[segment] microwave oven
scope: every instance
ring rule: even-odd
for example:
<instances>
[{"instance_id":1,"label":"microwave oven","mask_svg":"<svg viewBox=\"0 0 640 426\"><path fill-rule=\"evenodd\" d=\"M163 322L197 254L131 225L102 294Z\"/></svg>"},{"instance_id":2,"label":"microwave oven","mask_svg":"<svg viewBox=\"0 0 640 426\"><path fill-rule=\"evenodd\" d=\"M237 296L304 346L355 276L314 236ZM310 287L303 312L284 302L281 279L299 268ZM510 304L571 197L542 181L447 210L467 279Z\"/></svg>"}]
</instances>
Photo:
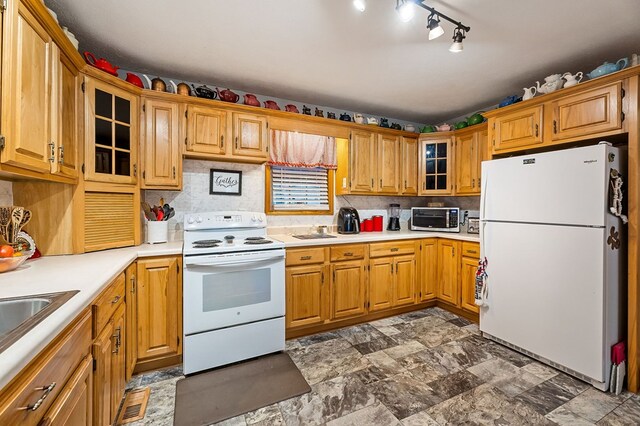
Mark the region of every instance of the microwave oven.
<instances>
[{"instance_id":1,"label":"microwave oven","mask_svg":"<svg viewBox=\"0 0 640 426\"><path fill-rule=\"evenodd\" d=\"M458 232L460 232L459 219L459 208L445 207L413 207L411 210L411 230L418 231Z\"/></svg>"}]
</instances>

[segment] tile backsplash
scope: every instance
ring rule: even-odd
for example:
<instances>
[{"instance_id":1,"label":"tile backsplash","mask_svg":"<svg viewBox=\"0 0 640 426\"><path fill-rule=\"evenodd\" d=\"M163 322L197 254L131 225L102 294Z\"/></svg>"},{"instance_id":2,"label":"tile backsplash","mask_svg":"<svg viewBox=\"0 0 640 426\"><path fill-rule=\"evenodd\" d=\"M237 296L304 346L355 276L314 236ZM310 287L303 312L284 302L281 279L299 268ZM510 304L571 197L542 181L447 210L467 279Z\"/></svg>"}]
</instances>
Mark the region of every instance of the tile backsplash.
<instances>
[{"instance_id":1,"label":"tile backsplash","mask_svg":"<svg viewBox=\"0 0 640 426\"><path fill-rule=\"evenodd\" d=\"M265 185L264 165L245 164L186 159L183 163L183 191L167 191L145 190L144 198L150 205L158 204L161 197L176 210L176 216L169 221L169 227L172 231L181 232L184 213L226 210L264 211ZM338 208L350 206L355 207L359 212L361 219L367 218L373 215L383 215L385 227L387 224L387 206L392 203L400 204L402 210L401 219L401 227L406 228L410 213L410 208L416 206L426 206L428 202L443 202L448 206L457 206L467 210L479 210L479 197L398 197L376 196L337 196L335 202L334 215L269 215L268 222L270 227L310 227L320 225L336 225ZM242 196L209 195L209 169L217 169L242 171ZM0 185L0 197L3 189Z\"/></svg>"},{"instance_id":2,"label":"tile backsplash","mask_svg":"<svg viewBox=\"0 0 640 426\"><path fill-rule=\"evenodd\" d=\"M13 200L12 183L9 181L0 180L0 206L9 206L13 205Z\"/></svg>"}]
</instances>

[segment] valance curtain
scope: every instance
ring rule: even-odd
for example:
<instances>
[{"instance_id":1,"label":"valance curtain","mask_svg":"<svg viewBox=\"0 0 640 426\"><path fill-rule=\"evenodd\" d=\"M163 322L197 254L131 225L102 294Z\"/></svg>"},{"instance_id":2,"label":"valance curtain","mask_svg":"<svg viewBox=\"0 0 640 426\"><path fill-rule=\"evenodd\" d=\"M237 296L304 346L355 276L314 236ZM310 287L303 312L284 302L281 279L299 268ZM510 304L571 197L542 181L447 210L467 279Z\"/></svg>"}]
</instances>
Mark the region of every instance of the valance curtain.
<instances>
[{"instance_id":1,"label":"valance curtain","mask_svg":"<svg viewBox=\"0 0 640 426\"><path fill-rule=\"evenodd\" d=\"M318 168L337 169L336 152L336 143L334 137L329 137L288 131L272 130L269 144L269 165L305 168Z\"/></svg>"}]
</instances>

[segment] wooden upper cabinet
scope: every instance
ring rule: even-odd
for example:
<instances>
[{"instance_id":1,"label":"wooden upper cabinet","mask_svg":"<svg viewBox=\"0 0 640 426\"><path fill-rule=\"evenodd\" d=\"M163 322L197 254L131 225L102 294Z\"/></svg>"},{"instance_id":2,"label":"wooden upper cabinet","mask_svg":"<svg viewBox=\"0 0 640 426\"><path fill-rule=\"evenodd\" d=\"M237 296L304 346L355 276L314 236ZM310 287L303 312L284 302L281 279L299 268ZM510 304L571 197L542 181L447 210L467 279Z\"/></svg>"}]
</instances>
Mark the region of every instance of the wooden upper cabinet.
<instances>
[{"instance_id":1,"label":"wooden upper cabinet","mask_svg":"<svg viewBox=\"0 0 640 426\"><path fill-rule=\"evenodd\" d=\"M377 158L378 184L376 188L376 192L381 193L398 194L400 187L399 183L400 175L399 171L400 167L400 136L392 136L385 134L378 134L378 154Z\"/></svg>"},{"instance_id":2,"label":"wooden upper cabinet","mask_svg":"<svg viewBox=\"0 0 640 426\"><path fill-rule=\"evenodd\" d=\"M457 306L460 306L459 295L459 290L458 277L460 253L458 241L440 239L437 243L437 268L438 274L437 283L437 298Z\"/></svg>"},{"instance_id":3,"label":"wooden upper cabinet","mask_svg":"<svg viewBox=\"0 0 640 426\"><path fill-rule=\"evenodd\" d=\"M497 116L489 120L489 125L493 130L493 138L492 143L494 152L504 151L516 148L539 144L543 143L543 104L531 107L521 109L508 114Z\"/></svg>"},{"instance_id":4,"label":"wooden upper cabinet","mask_svg":"<svg viewBox=\"0 0 640 426\"><path fill-rule=\"evenodd\" d=\"M57 46L53 45L52 112L52 139L55 145L55 152L52 173L75 179L79 174L80 165L79 152L80 135L78 130L80 126L81 80L78 70L67 57L60 50Z\"/></svg>"},{"instance_id":5,"label":"wooden upper cabinet","mask_svg":"<svg viewBox=\"0 0 640 426\"><path fill-rule=\"evenodd\" d=\"M233 154L239 156L259 157L266 159L268 154L268 145L267 120L266 116L243 113L233 113L233 135L234 141L233 150Z\"/></svg>"},{"instance_id":6,"label":"wooden upper cabinet","mask_svg":"<svg viewBox=\"0 0 640 426\"><path fill-rule=\"evenodd\" d=\"M143 188L165 189L181 189L181 169L182 161L180 149L179 130L179 108L177 103L167 101L151 99L144 99L145 131L142 160L141 164L143 177L142 184Z\"/></svg>"},{"instance_id":7,"label":"wooden upper cabinet","mask_svg":"<svg viewBox=\"0 0 640 426\"><path fill-rule=\"evenodd\" d=\"M400 183L401 187L400 193L403 195L418 195L418 142L417 138L402 137L401 142L401 166L402 174Z\"/></svg>"},{"instance_id":8,"label":"wooden upper cabinet","mask_svg":"<svg viewBox=\"0 0 640 426\"><path fill-rule=\"evenodd\" d=\"M326 296L324 287L325 279L326 266L322 265L313 265L309 266L286 267L286 314L285 318L286 328L290 328L320 324L324 322L326 318L325 303Z\"/></svg>"},{"instance_id":9,"label":"wooden upper cabinet","mask_svg":"<svg viewBox=\"0 0 640 426\"><path fill-rule=\"evenodd\" d=\"M181 354L182 318L182 282L179 262L181 257L164 257L162 258L140 259L137 264L136 306L137 316L136 320L137 330L137 357L139 361L162 358Z\"/></svg>"},{"instance_id":10,"label":"wooden upper cabinet","mask_svg":"<svg viewBox=\"0 0 640 426\"><path fill-rule=\"evenodd\" d=\"M615 130L622 128L622 82L617 82L573 95L560 98L551 102L552 120L550 127L551 137L553 141L584 136Z\"/></svg>"},{"instance_id":11,"label":"wooden upper cabinet","mask_svg":"<svg viewBox=\"0 0 640 426\"><path fill-rule=\"evenodd\" d=\"M376 187L375 183L377 176L377 152L374 133L357 130L351 133L350 159L351 163L350 178L350 189L352 193L370 193L375 191Z\"/></svg>"},{"instance_id":12,"label":"wooden upper cabinet","mask_svg":"<svg viewBox=\"0 0 640 426\"><path fill-rule=\"evenodd\" d=\"M2 104L0 124L1 132L5 139L5 145L0 156L0 161L4 164L49 174L56 148L51 145L52 140L51 127L51 75L53 42L46 30L22 2L17 0L9 2L8 7L3 16L2 65Z\"/></svg>"},{"instance_id":13,"label":"wooden upper cabinet","mask_svg":"<svg viewBox=\"0 0 640 426\"><path fill-rule=\"evenodd\" d=\"M453 179L454 177L452 156L453 158L453 144L452 137L448 136L428 136L430 137L421 138L419 156L421 186L419 191L420 195L449 195L453 193Z\"/></svg>"},{"instance_id":14,"label":"wooden upper cabinet","mask_svg":"<svg viewBox=\"0 0 640 426\"><path fill-rule=\"evenodd\" d=\"M462 131L456 138L456 162L455 160L456 195L475 195L480 194L481 190L480 182L481 180L481 162L486 159L488 153L487 140L487 124L477 125L477 129Z\"/></svg>"},{"instance_id":15,"label":"wooden upper cabinet","mask_svg":"<svg viewBox=\"0 0 640 426\"><path fill-rule=\"evenodd\" d=\"M137 161L139 107L139 99L137 95L94 78L87 77L85 88L85 132L86 142L85 147L86 165L85 180L136 185L138 170Z\"/></svg>"},{"instance_id":16,"label":"wooden upper cabinet","mask_svg":"<svg viewBox=\"0 0 640 426\"><path fill-rule=\"evenodd\" d=\"M212 154L223 155L225 152L225 140L227 129L227 111L225 110L199 106L195 105L189 105L186 110L186 151L201 154Z\"/></svg>"},{"instance_id":17,"label":"wooden upper cabinet","mask_svg":"<svg viewBox=\"0 0 640 426\"><path fill-rule=\"evenodd\" d=\"M426 239L421 241L421 264L420 284L419 282L420 290L419 301L424 301L431 300L436 298L437 278L437 255L438 257L437 239Z\"/></svg>"},{"instance_id":18,"label":"wooden upper cabinet","mask_svg":"<svg viewBox=\"0 0 640 426\"><path fill-rule=\"evenodd\" d=\"M475 133L471 133L456 137L456 194L460 194L475 193L476 180L478 173L478 160L479 156L477 139Z\"/></svg>"},{"instance_id":19,"label":"wooden upper cabinet","mask_svg":"<svg viewBox=\"0 0 640 426\"><path fill-rule=\"evenodd\" d=\"M339 262L331 266L333 271L332 275L333 279L331 285L332 291L331 306L331 320L339 319L361 315L365 314L365 291L366 275L365 271L366 267L363 261L358 260L354 261Z\"/></svg>"}]
</instances>

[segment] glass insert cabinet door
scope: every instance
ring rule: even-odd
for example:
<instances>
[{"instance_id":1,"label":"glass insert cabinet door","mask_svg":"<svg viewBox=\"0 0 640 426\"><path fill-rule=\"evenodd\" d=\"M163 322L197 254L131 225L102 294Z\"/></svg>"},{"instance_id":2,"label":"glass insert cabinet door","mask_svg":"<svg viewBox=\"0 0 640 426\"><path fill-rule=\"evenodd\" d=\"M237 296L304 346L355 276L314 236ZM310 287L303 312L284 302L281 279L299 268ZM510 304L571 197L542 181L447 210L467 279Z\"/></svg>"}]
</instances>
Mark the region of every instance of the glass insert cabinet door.
<instances>
[{"instance_id":1,"label":"glass insert cabinet door","mask_svg":"<svg viewBox=\"0 0 640 426\"><path fill-rule=\"evenodd\" d=\"M452 138L446 137L444 138L421 139L420 146L420 169L421 183L420 194L451 194L452 188L453 173L451 160L453 155L452 142Z\"/></svg>"},{"instance_id":2,"label":"glass insert cabinet door","mask_svg":"<svg viewBox=\"0 0 640 426\"><path fill-rule=\"evenodd\" d=\"M114 183L125 183L135 184L137 177L138 116L138 97L133 94L119 88L108 85L88 77L85 82L86 118L86 127L87 149L85 163L85 177L89 180Z\"/></svg>"}]
</instances>

